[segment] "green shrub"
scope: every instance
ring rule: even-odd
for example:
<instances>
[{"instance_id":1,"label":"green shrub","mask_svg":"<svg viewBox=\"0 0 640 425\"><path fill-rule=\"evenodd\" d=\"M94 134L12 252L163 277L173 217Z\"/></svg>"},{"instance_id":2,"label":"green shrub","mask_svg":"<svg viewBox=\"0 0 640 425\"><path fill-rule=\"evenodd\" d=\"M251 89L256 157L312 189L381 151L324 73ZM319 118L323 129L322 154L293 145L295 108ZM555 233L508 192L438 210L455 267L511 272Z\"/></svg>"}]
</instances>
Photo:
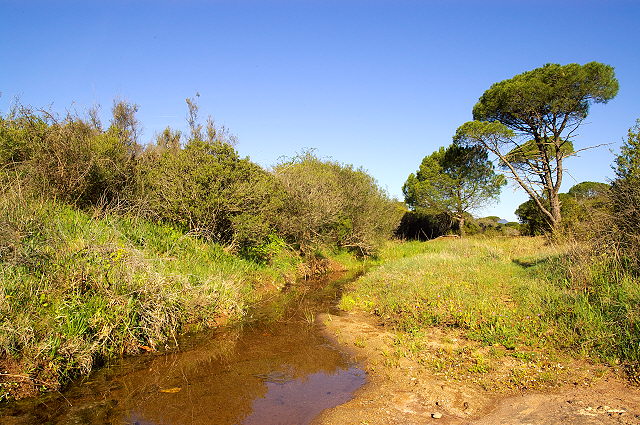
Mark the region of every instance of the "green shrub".
<instances>
[{"instance_id":1,"label":"green shrub","mask_svg":"<svg viewBox=\"0 0 640 425\"><path fill-rule=\"evenodd\" d=\"M233 147L227 142L192 140L182 149L165 150L158 157L143 162L141 184L138 200L141 210L148 216L162 222L172 223L184 230L237 249L265 244L273 232L275 218L283 208L284 193L273 176L247 159L240 158Z\"/></svg>"},{"instance_id":2,"label":"green shrub","mask_svg":"<svg viewBox=\"0 0 640 425\"><path fill-rule=\"evenodd\" d=\"M615 160L616 179L613 183L610 193L610 202L612 211L609 219L610 230L605 233L608 239L606 246L614 250L613 254L621 261L623 267L628 270L640 275L640 236L639 232L640 226L640 118L633 127L629 129L627 138Z\"/></svg>"},{"instance_id":3,"label":"green shrub","mask_svg":"<svg viewBox=\"0 0 640 425\"><path fill-rule=\"evenodd\" d=\"M309 152L276 166L274 172L287 194L287 207L283 212L279 225L281 232L304 253L311 254L323 245L334 245L354 251L362 255L373 254L383 241L391 236L398 224L402 213L384 191L380 189L374 179L363 170L331 161L323 161Z\"/></svg>"}]
</instances>

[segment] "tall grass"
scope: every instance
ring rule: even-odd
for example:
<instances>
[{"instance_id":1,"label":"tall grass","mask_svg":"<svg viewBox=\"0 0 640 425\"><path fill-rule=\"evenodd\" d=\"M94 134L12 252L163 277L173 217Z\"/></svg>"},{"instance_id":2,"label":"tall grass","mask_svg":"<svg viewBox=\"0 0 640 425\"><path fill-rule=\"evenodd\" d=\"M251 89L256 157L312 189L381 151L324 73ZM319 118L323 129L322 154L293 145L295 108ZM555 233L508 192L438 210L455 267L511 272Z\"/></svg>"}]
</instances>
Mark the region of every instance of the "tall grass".
<instances>
[{"instance_id":1,"label":"tall grass","mask_svg":"<svg viewBox=\"0 0 640 425\"><path fill-rule=\"evenodd\" d=\"M152 350L170 344L185 324L210 326L223 321L239 319L260 294L255 288L258 282L282 283L285 275L293 275L298 261L295 256L284 253L269 266L228 254L220 245L208 243L184 234L169 226L153 224L137 218L105 215L96 218L55 201L31 199L14 192L0 196L0 357L21 364L25 375L55 387L75 376L86 373L95 365L114 355L138 353L143 350ZM0 398L8 392L0 388Z\"/></svg>"},{"instance_id":2,"label":"tall grass","mask_svg":"<svg viewBox=\"0 0 640 425\"><path fill-rule=\"evenodd\" d=\"M632 378L636 380L640 378L640 300L640 279L629 270L625 268L614 258L589 254L573 250L563 265L566 283L573 302L569 307L556 305L557 314L556 321L566 330L565 335L575 345L580 345L583 351L595 354L610 361L624 363Z\"/></svg>"}]
</instances>

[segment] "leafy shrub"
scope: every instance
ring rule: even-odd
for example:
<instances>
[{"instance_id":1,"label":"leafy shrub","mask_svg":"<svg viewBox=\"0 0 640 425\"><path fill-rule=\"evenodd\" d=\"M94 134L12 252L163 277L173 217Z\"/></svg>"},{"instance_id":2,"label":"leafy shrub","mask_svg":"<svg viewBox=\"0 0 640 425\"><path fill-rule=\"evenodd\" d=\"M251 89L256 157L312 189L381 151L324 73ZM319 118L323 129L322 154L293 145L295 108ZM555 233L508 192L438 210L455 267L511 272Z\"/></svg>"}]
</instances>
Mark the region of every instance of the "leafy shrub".
<instances>
[{"instance_id":1,"label":"leafy shrub","mask_svg":"<svg viewBox=\"0 0 640 425\"><path fill-rule=\"evenodd\" d=\"M611 212L608 231L604 233L607 239L606 246L613 251L615 257L619 259L623 267L636 273L640 274L640 235L638 231L640 227L640 118L633 127L629 129L627 139L622 146L620 154L616 157L614 170L617 178L613 183L610 193Z\"/></svg>"},{"instance_id":2,"label":"leafy shrub","mask_svg":"<svg viewBox=\"0 0 640 425\"><path fill-rule=\"evenodd\" d=\"M287 207L279 224L281 231L306 254L310 254L323 245L332 244L366 255L374 253L382 241L390 237L397 226L402 213L388 196L365 171L332 161L323 161L309 152L275 166L274 173L287 193Z\"/></svg>"},{"instance_id":3,"label":"leafy shrub","mask_svg":"<svg viewBox=\"0 0 640 425\"><path fill-rule=\"evenodd\" d=\"M141 190L138 201L144 214L157 220L174 224L185 230L237 249L263 244L274 230L275 217L282 210L284 194L275 178L257 165L245 158L240 158L231 144L218 140L211 141L191 140L185 147L162 152L158 158L143 162Z\"/></svg>"}]
</instances>

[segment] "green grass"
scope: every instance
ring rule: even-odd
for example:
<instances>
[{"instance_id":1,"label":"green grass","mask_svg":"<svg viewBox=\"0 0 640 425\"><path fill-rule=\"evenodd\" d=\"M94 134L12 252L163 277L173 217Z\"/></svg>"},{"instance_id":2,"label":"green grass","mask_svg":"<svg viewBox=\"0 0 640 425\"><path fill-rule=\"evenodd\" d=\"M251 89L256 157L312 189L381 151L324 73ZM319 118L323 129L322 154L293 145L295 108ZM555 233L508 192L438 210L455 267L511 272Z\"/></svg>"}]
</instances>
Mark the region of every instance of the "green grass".
<instances>
[{"instance_id":1,"label":"green grass","mask_svg":"<svg viewBox=\"0 0 640 425\"><path fill-rule=\"evenodd\" d=\"M137 219L118 216L92 217L85 213L53 201L37 201L9 195L0 199L0 358L20 365L23 375L36 379L50 389L88 371L110 357L161 348L171 344L185 325L206 326L242 319L248 307L260 298L264 287L276 288L295 276L299 258L290 252L277 252L269 264L251 261L228 253L221 247L184 234L173 228ZM11 383L6 380L0 383L0 398L10 395Z\"/></svg>"},{"instance_id":2,"label":"green grass","mask_svg":"<svg viewBox=\"0 0 640 425\"><path fill-rule=\"evenodd\" d=\"M504 350L503 354L525 363L534 363L546 356L567 355L579 358L587 357L611 363L622 362L637 365L640 339L639 317L640 293L638 281L591 265L592 277L588 285L579 287L566 275L565 250L545 244L543 238L470 238L459 240L439 240L393 247L387 254L391 260L362 277L346 290L340 304L343 309L361 309L377 315L400 332L398 349L406 353L421 351L411 345L419 344L427 329L438 328L455 331L478 347L493 347ZM464 367L480 373L488 367L485 360ZM406 336L417 336L412 343ZM448 357L461 355L451 352Z\"/></svg>"},{"instance_id":3,"label":"green grass","mask_svg":"<svg viewBox=\"0 0 640 425\"><path fill-rule=\"evenodd\" d=\"M532 344L533 340L525 337L533 334L538 335L542 325L540 302L548 292L548 288L540 288L541 281L534 285L532 273L512 261L508 253L494 242L475 240L422 242L422 247L415 242L411 252L422 252L412 256L402 257L382 266L359 280L354 288L342 297L342 307L359 306L392 322L400 329L410 332L423 326L438 325L467 329L467 337L512 346L517 342ZM521 243L514 243L510 248L522 249ZM535 287L539 291L529 291L530 286Z\"/></svg>"}]
</instances>

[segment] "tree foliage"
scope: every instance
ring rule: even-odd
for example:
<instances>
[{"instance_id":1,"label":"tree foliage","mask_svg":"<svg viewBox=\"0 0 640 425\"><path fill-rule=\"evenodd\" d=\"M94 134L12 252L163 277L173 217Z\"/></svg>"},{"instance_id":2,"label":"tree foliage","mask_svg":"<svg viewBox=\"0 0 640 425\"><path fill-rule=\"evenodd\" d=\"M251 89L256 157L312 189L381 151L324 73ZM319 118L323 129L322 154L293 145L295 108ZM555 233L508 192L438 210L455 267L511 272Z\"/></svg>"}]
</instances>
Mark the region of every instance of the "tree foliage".
<instances>
[{"instance_id":1,"label":"tree foliage","mask_svg":"<svg viewBox=\"0 0 640 425\"><path fill-rule=\"evenodd\" d=\"M467 146L481 146L496 155L501 165L527 193L533 202L551 225L551 229L558 229L562 218L559 194L565 168L564 159L578 152L573 147L573 138L578 128L587 116L591 104L607 102L617 94L618 84L612 67L596 62L591 62L584 65L574 64L563 65L549 64L494 84L483 94L473 109L474 121L463 124L456 132L456 141Z\"/></svg>"},{"instance_id":2,"label":"tree foliage","mask_svg":"<svg viewBox=\"0 0 640 425\"><path fill-rule=\"evenodd\" d=\"M445 213L457 221L461 233L464 233L465 214L477 209L496 199L499 195L501 188L506 182L503 176L495 173L493 165L488 159L486 151L476 146L466 147L453 144L446 148L443 147L423 159L416 174L410 174L403 187L406 203L413 209L420 209L433 213Z\"/></svg>"},{"instance_id":3,"label":"tree foliage","mask_svg":"<svg viewBox=\"0 0 640 425\"><path fill-rule=\"evenodd\" d=\"M605 183L597 182L586 181L586 182L579 183L570 188L567 193L573 197L578 200L601 200L608 196L611 185Z\"/></svg>"}]
</instances>

